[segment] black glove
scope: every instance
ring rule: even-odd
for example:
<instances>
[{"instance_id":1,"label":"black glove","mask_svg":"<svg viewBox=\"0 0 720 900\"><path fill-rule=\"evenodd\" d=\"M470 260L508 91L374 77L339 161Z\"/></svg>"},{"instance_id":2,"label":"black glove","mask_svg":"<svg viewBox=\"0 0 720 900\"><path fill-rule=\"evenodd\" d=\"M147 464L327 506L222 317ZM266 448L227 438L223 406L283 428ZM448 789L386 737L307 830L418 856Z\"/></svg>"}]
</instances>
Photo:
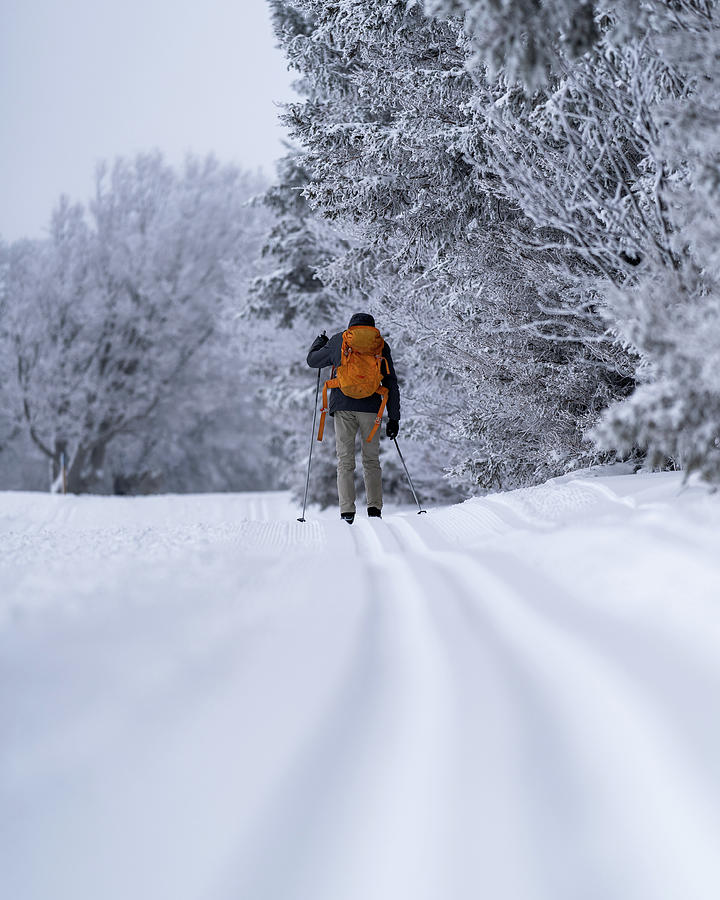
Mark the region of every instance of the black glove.
<instances>
[{"instance_id":1,"label":"black glove","mask_svg":"<svg viewBox=\"0 0 720 900\"><path fill-rule=\"evenodd\" d=\"M399 430L399 421L394 419L389 419L386 428L386 433L388 438L393 439L397 437Z\"/></svg>"},{"instance_id":2,"label":"black glove","mask_svg":"<svg viewBox=\"0 0 720 900\"><path fill-rule=\"evenodd\" d=\"M324 331L323 333L316 338L313 343L311 347L311 352L320 349L328 343L328 338Z\"/></svg>"}]
</instances>

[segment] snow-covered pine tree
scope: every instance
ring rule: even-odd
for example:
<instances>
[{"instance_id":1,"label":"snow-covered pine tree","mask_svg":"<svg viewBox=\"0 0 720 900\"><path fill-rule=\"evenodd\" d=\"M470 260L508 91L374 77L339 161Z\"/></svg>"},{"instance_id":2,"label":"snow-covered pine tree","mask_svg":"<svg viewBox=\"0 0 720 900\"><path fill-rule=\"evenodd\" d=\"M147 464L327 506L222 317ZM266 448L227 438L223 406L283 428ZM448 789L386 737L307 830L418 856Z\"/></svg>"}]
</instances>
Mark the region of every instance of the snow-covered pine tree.
<instances>
[{"instance_id":1,"label":"snow-covered pine tree","mask_svg":"<svg viewBox=\"0 0 720 900\"><path fill-rule=\"evenodd\" d=\"M635 278L608 292L608 300L619 333L642 352L641 384L629 400L610 409L599 432L600 440L623 448L636 443L647 449L651 465L664 465L668 460L689 472L697 471L710 480L720 483L720 227L717 214L720 165L717 137L720 120L720 29L717 4L691 1L658 12L652 29L635 51L645 64L666 73L664 89L653 96L646 115L635 123L647 141L648 155L640 198L655 211L657 239L644 245ZM637 82L629 87L637 92Z\"/></svg>"},{"instance_id":2,"label":"snow-covered pine tree","mask_svg":"<svg viewBox=\"0 0 720 900\"><path fill-rule=\"evenodd\" d=\"M651 464L675 463L717 479L720 475L717 440L720 428L715 335L718 331L714 254L718 236L713 212L716 192L714 139L710 138L719 109L715 78L717 29L711 4L690 2L679 5L648 4L637 18L628 19L629 3L598 17L594 50L574 61L557 52L557 75L533 95L503 79L487 86L478 71L473 105L480 118L467 154L484 162L491 157L490 176L482 178L485 189L515 203L537 227L522 243L540 256L548 250L558 255L568 295L577 297L575 317L590 308L598 310L617 339L612 354L620 378L629 379L633 353L643 360L637 376L643 383L628 401L613 405L598 435L603 443L626 452L637 446L648 451ZM616 352L622 345L631 351L630 358Z\"/></svg>"},{"instance_id":3,"label":"snow-covered pine tree","mask_svg":"<svg viewBox=\"0 0 720 900\"><path fill-rule=\"evenodd\" d=\"M256 346L249 350L262 387L259 392L267 453L280 477L280 485L291 489L295 498L300 499L304 490L309 442L317 384L315 373L308 368L305 359L312 340L320 332L347 318L347 301L323 282L316 272L349 246L341 236L311 210L304 195L309 180L302 151L292 150L277 164L278 181L264 194L264 202L274 213L274 220L263 249L267 267L254 281L242 314L243 321L253 321ZM336 501L336 466L333 453L334 437L330 418L324 441L313 445L313 461L311 501L326 506ZM331 377L326 369L323 377Z\"/></svg>"},{"instance_id":4,"label":"snow-covered pine tree","mask_svg":"<svg viewBox=\"0 0 720 900\"><path fill-rule=\"evenodd\" d=\"M342 327L349 313L361 309L378 311L378 321L391 345L398 347L401 378L407 345L398 334L398 322L387 316L387 308L377 310L377 291L367 273L373 261L373 251L351 222L343 221L340 230L344 240L344 247L336 242L332 249L332 261L314 251L306 256L313 259L312 269L318 278L314 283L333 295L338 310L343 310L335 326ZM284 218L299 211L304 225L284 224L276 228L270 244L275 247L274 256L288 259L295 245L303 243L296 238L307 233L307 223L311 224L313 237L332 226L332 233L338 234L337 222L313 212L307 201L320 186L319 174L307 168L308 153L304 153L302 159L303 171L306 181L302 199L304 209L298 197L297 180L286 171L280 171L281 184L295 189L296 211L286 202L280 211ZM275 3L273 7L278 35L286 48L314 46L336 70L339 78L346 67L339 55L327 53L316 40L314 11L306 8L301 12L295 4ZM441 453L444 460L447 455L447 444L438 452L429 452L427 479L423 477L418 461L421 455L428 456L429 445L424 434L422 442L410 450L417 469L419 485L426 499L448 493L449 488L443 489ZM322 78L307 78L302 66L296 65L291 56L291 62L303 76L298 83L298 90L306 95L308 104L325 104L328 100L327 90L333 86ZM400 499L408 499L407 489L395 454L384 455L386 493L391 497L397 484ZM403 382L403 436L411 436L407 417L409 393L414 388ZM324 295L316 290L306 292L301 304L317 305ZM282 298L285 293L282 283L285 277L280 269L274 280L281 285L277 295ZM278 207L278 199L286 197L282 186L279 195L269 192L269 201ZM268 295L272 306L272 282L266 280L271 289ZM328 484L329 498L334 492L334 485ZM403 325L402 335L408 331ZM418 395L423 393L418 385Z\"/></svg>"},{"instance_id":5,"label":"snow-covered pine tree","mask_svg":"<svg viewBox=\"0 0 720 900\"><path fill-rule=\"evenodd\" d=\"M310 177L303 150L288 146L288 152L277 164L277 181L264 193L263 202L273 215L273 222L263 246L264 270L254 281L242 314L243 321L252 321L256 332L260 327L262 351L249 349L262 386L259 392L266 449L271 464L280 475L280 485L292 490L294 498L300 502L304 491L317 379L305 362L309 347L316 335L347 316L349 300L325 284L318 272L350 247L346 238L310 208L306 195ZM310 502L326 506L337 501L333 424L330 418L323 443L313 442L313 463ZM311 17L281 0L269 0L272 24L279 41L289 43L312 34L314 25ZM299 79L294 86L298 93L307 93L308 85ZM320 377L330 377L326 370Z\"/></svg>"},{"instance_id":6,"label":"snow-covered pine tree","mask_svg":"<svg viewBox=\"0 0 720 900\"><path fill-rule=\"evenodd\" d=\"M423 432L433 431L455 444L444 448L456 475L485 486L507 486L541 479L599 458L597 452L582 440L584 430L609 401L627 391L627 372L619 374L608 339L597 349L604 325L590 303L564 305L562 271L551 279L534 249L525 253L515 237L534 226L514 202L485 187L493 175L489 157L469 152L479 119L473 105L477 75L466 68L471 54L459 22L429 19L419 4L354 2L332 6L311 0L292 4L315 18L316 31L285 44L291 61L323 96L293 106L289 119L307 151L312 176L308 194L324 217L355 229L365 243L335 262L327 274L336 285L359 284L404 327L403 345L418 349L409 355L410 382L418 385Z\"/></svg>"},{"instance_id":7,"label":"snow-covered pine tree","mask_svg":"<svg viewBox=\"0 0 720 900\"><path fill-rule=\"evenodd\" d=\"M596 8L602 4L589 0L515 0L426 0L426 13L440 17L453 17L462 22L472 48L471 67L485 66L492 77L502 70L510 82L520 81L531 88L542 85L558 68L559 58L572 59L593 48L597 39ZM628 6L624 0L614 6Z\"/></svg>"}]
</instances>

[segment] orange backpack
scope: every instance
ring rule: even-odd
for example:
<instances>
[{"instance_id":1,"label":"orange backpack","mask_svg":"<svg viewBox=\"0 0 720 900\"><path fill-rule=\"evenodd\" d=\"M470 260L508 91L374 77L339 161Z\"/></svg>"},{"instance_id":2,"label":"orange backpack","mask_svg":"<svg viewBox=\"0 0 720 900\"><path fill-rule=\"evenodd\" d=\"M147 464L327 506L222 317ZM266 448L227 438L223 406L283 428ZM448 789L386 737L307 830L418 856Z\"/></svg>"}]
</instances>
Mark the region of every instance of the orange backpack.
<instances>
[{"instance_id":1,"label":"orange backpack","mask_svg":"<svg viewBox=\"0 0 720 900\"><path fill-rule=\"evenodd\" d=\"M376 327L362 325L357 325L346 330L343 334L340 365L334 369L333 378L326 381L323 390L323 403L317 441L323 440L325 417L328 411L328 388L339 388L346 396L357 399L369 397L378 392L382 398L373 429L368 437L367 442L371 441L381 422L389 390L381 385L383 363L385 368L385 375L389 373L386 358L382 355L384 341Z\"/></svg>"}]
</instances>

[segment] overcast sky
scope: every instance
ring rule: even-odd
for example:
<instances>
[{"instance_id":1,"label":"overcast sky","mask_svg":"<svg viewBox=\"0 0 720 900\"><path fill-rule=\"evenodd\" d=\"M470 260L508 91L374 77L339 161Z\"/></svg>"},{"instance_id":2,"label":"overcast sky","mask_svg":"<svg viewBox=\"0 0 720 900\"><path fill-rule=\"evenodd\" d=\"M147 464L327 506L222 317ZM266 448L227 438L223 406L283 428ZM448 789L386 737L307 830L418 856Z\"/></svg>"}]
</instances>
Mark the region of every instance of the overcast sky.
<instances>
[{"instance_id":1,"label":"overcast sky","mask_svg":"<svg viewBox=\"0 0 720 900\"><path fill-rule=\"evenodd\" d=\"M273 173L273 161L283 152L275 102L290 99L292 78L272 35L265 0L80 0L0 0L0 238L41 237L56 199L64 192L74 200L86 200L91 193L96 161L159 147L170 161L179 162L187 151L202 153L213 151L220 159Z\"/></svg>"}]
</instances>

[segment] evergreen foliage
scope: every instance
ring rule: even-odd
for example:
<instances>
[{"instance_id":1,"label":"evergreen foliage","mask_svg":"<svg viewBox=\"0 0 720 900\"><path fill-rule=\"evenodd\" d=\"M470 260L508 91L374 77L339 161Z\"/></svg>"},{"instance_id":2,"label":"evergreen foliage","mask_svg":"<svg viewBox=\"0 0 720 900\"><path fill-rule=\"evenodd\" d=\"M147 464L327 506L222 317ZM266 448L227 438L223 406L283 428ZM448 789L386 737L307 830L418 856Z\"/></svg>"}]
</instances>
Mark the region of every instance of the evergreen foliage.
<instances>
[{"instance_id":1,"label":"evergreen foliage","mask_svg":"<svg viewBox=\"0 0 720 900\"><path fill-rule=\"evenodd\" d=\"M504 487L530 483L622 453L649 451L651 463L680 464L720 479L718 458L717 227L717 39L715 2L593 4L579 0L550 0L543 4L455 0L371 2L367 0L292 0L274 6L304 22L297 32L278 31L290 63L300 73L306 98L291 106L286 117L305 152L306 195L317 214L353 236L353 245L317 271L327 286L363 293L397 328L412 396L410 427L444 444L447 467L465 486Z\"/></svg>"},{"instance_id":2,"label":"evergreen foliage","mask_svg":"<svg viewBox=\"0 0 720 900\"><path fill-rule=\"evenodd\" d=\"M352 312L375 308L376 302L368 271L371 260L361 234L349 223L321 216L311 205L313 195L320 187L320 178L307 151L293 149L278 165L278 183L266 193L266 203L277 216L263 253L271 265L255 282L245 314L255 320L263 317L289 333L272 335L273 355L260 363L264 376L263 402L268 414L269 454L286 473L286 483L300 496L304 483L316 380L305 364L306 353L317 332L343 330ZM428 499L458 495L441 479L447 444L438 447L432 439L432 429L423 428L417 445L412 448L412 458L426 462L423 472L418 465L418 489ZM314 40L316 21L312 10L276 2L271 4L276 33L285 46L305 47ZM401 381L404 414L413 404L413 392L422 393L422 386L402 377L408 369L405 359L412 347L405 320L395 318L388 304L380 310L378 324L391 346L398 346L397 363ZM334 437L330 418L323 443L314 445L312 497L324 506L337 502ZM392 447L383 456L385 497L403 502L408 501L408 488ZM296 85L309 104L322 102L326 87L304 76ZM414 429L403 418L403 434L412 439ZM330 54L318 44L319 55L330 59ZM338 73L344 69L341 59L334 58ZM323 380L331 375L325 370Z\"/></svg>"}]
</instances>

